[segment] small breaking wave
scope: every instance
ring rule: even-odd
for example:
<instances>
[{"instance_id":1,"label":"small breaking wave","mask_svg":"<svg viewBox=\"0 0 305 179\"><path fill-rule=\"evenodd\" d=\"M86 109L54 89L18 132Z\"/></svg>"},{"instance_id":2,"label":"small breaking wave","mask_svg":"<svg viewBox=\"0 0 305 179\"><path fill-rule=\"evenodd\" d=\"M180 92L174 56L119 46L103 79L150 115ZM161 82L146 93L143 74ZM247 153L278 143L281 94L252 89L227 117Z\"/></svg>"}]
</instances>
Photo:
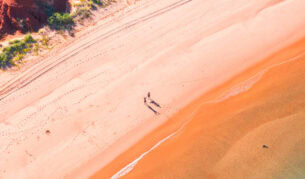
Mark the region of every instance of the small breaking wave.
<instances>
[{"instance_id":1,"label":"small breaking wave","mask_svg":"<svg viewBox=\"0 0 305 179\"><path fill-rule=\"evenodd\" d=\"M136 166L139 161L140 160L146 155L157 147L164 142L169 139L177 133L175 132L170 135L166 137L160 141L147 151L145 152L136 159L123 168L110 178L113 179L117 179L127 174L131 171L132 171L135 166Z\"/></svg>"}]
</instances>

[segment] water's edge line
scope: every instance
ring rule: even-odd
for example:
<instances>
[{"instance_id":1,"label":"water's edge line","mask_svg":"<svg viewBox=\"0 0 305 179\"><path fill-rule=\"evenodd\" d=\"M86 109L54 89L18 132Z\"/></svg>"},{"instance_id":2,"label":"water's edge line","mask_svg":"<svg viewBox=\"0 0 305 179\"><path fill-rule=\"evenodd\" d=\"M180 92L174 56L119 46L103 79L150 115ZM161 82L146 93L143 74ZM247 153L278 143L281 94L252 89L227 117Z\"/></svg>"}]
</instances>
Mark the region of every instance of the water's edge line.
<instances>
[{"instance_id":1,"label":"water's edge line","mask_svg":"<svg viewBox=\"0 0 305 179\"><path fill-rule=\"evenodd\" d=\"M173 137L175 135L183 130L187 124L189 124L191 120L191 116L193 116L202 106L206 104L217 103L225 100L229 98L250 90L253 86L255 84L262 78L264 74L273 68L296 60L300 57L305 55L305 52L299 55L298 55L280 63L274 64L259 71L249 78L243 81L232 87L227 91L225 95L220 96L214 100L205 101L201 103L196 107L188 118L185 123L174 132L169 135L158 142L152 147L148 150L140 155L140 156L124 167L112 176L111 179L117 179L127 174L133 170L133 169L142 158L156 148L166 141ZM239 87L244 87L243 85L249 85L245 88L241 88ZM235 89L242 89L236 93Z\"/></svg>"}]
</instances>

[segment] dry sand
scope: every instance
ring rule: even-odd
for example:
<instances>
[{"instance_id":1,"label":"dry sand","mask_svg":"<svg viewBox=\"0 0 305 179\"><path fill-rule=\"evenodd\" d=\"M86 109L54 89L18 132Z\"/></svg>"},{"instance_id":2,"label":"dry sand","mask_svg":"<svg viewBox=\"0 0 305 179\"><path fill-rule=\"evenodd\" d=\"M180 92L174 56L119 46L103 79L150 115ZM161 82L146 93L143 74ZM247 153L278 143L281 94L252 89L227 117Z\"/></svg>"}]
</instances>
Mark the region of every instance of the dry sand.
<instances>
[{"instance_id":1,"label":"dry sand","mask_svg":"<svg viewBox=\"0 0 305 179\"><path fill-rule=\"evenodd\" d=\"M0 88L0 145L0 178L36 178L87 177L107 164L151 131L166 121L170 116L205 92L212 89L259 62L267 56L305 36L305 23L304 14L305 4L304 0L274 1L259 0L255 1L238 0L232 1L222 0L218 1L182 0L141 0L133 6L134 10L128 11L118 17L109 18L106 23L96 26L95 30L55 53L50 53L49 57L24 72ZM143 97L149 92L162 106L161 115L155 116L143 103ZM228 166L218 165L224 168Z\"/></svg>"},{"instance_id":2,"label":"dry sand","mask_svg":"<svg viewBox=\"0 0 305 179\"><path fill-rule=\"evenodd\" d=\"M305 123L304 119L305 113L305 39L293 45L280 51L222 85L197 99L175 115L167 122L120 156L96 174L91 178L109 178L126 174L124 178L301 178L305 178Z\"/></svg>"}]
</instances>

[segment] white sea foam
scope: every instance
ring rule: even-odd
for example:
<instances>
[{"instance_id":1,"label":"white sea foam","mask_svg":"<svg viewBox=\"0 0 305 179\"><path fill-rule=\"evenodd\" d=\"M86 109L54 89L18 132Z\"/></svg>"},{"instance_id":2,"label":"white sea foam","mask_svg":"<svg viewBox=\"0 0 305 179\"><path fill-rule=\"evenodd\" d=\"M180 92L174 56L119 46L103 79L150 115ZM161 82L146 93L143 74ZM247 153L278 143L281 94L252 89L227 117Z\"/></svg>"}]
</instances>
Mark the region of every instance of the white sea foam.
<instances>
[{"instance_id":1,"label":"white sea foam","mask_svg":"<svg viewBox=\"0 0 305 179\"><path fill-rule=\"evenodd\" d=\"M264 74L272 68L273 68L280 65L288 63L297 59L305 54L305 53L303 53L299 55L284 61L280 63L274 64L270 66L255 74L255 75L233 87L227 92L215 100L212 100L204 103L217 103L225 100L229 98L230 97L235 96L239 94L249 90L253 85L261 79Z\"/></svg>"},{"instance_id":2,"label":"white sea foam","mask_svg":"<svg viewBox=\"0 0 305 179\"><path fill-rule=\"evenodd\" d=\"M175 132L173 133L160 141L147 151L145 152L132 162L128 164L128 165L121 169L121 170L111 177L111 179L117 179L127 174L131 171L133 170L133 169L142 158L157 147L164 142L169 139L177 133Z\"/></svg>"},{"instance_id":3,"label":"white sea foam","mask_svg":"<svg viewBox=\"0 0 305 179\"><path fill-rule=\"evenodd\" d=\"M217 103L225 100L229 98L230 97L235 96L239 94L249 90L257 81L259 81L266 71L267 70L264 70L260 72L253 76L249 79L245 81L244 81L237 85L233 87L226 93L222 95L217 99L209 102L213 103Z\"/></svg>"}]
</instances>

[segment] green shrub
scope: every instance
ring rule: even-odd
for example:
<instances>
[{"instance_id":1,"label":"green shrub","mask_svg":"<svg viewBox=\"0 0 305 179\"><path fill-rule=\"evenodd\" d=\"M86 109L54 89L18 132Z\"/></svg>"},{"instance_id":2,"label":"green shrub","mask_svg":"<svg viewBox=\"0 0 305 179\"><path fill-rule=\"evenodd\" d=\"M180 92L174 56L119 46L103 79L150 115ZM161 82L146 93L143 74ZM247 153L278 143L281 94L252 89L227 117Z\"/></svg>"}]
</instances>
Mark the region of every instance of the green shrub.
<instances>
[{"instance_id":1,"label":"green shrub","mask_svg":"<svg viewBox=\"0 0 305 179\"><path fill-rule=\"evenodd\" d=\"M25 35L24 40L25 43L35 43L36 41L30 34L26 34L28 35Z\"/></svg>"},{"instance_id":2,"label":"green shrub","mask_svg":"<svg viewBox=\"0 0 305 179\"><path fill-rule=\"evenodd\" d=\"M8 66L14 66L16 61L21 61L25 54L31 51L33 47L33 44L36 44L36 40L29 34L26 34L23 40L14 40L10 41L8 46L3 48L1 53L0 54L0 68L5 68Z\"/></svg>"},{"instance_id":3,"label":"green shrub","mask_svg":"<svg viewBox=\"0 0 305 179\"><path fill-rule=\"evenodd\" d=\"M9 41L9 43L10 45L22 42L19 40L13 40Z\"/></svg>"},{"instance_id":4,"label":"green shrub","mask_svg":"<svg viewBox=\"0 0 305 179\"><path fill-rule=\"evenodd\" d=\"M48 18L48 22L52 29L53 28L54 28L58 30L60 29L64 29L72 26L71 25L75 24L74 23L73 17L68 13L55 13L50 17Z\"/></svg>"},{"instance_id":5,"label":"green shrub","mask_svg":"<svg viewBox=\"0 0 305 179\"><path fill-rule=\"evenodd\" d=\"M82 8L78 8L76 11L74 16L77 17L77 16L82 20L86 18L90 17L91 14L90 9L91 8L85 7L80 7Z\"/></svg>"},{"instance_id":6,"label":"green shrub","mask_svg":"<svg viewBox=\"0 0 305 179\"><path fill-rule=\"evenodd\" d=\"M103 2L100 0L90 0L95 4L101 6L103 6Z\"/></svg>"},{"instance_id":7,"label":"green shrub","mask_svg":"<svg viewBox=\"0 0 305 179\"><path fill-rule=\"evenodd\" d=\"M0 66L3 67L7 66L8 60L9 62L9 56L8 58L7 53L1 53L0 56Z\"/></svg>"}]
</instances>

